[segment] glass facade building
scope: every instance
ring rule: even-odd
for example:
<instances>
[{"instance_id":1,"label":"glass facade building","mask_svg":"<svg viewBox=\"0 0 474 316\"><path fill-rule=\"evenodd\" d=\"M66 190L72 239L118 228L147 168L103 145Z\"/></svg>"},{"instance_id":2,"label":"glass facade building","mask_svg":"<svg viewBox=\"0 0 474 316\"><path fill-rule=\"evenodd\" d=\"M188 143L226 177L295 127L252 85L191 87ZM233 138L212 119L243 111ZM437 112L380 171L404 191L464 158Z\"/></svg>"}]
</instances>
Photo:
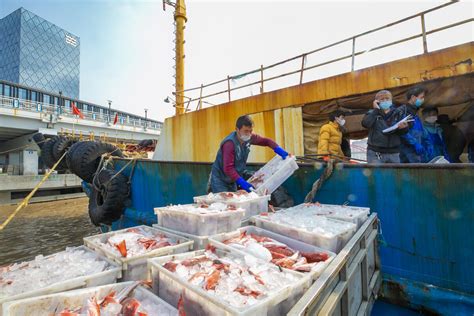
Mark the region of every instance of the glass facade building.
<instances>
[{"instance_id":1,"label":"glass facade building","mask_svg":"<svg viewBox=\"0 0 474 316\"><path fill-rule=\"evenodd\" d=\"M18 9L0 20L0 79L26 86L56 93L61 92L63 96L79 99L80 59L80 38L23 8Z\"/></svg>"}]
</instances>

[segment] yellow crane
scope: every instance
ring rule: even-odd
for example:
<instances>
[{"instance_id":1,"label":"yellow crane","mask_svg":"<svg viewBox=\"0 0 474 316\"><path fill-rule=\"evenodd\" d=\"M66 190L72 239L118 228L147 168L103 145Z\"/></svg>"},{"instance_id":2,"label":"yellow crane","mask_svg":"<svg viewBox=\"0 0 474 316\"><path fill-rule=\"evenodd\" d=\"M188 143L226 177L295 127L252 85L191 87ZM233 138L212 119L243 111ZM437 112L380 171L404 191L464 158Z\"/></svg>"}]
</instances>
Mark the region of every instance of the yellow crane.
<instances>
[{"instance_id":1,"label":"yellow crane","mask_svg":"<svg viewBox=\"0 0 474 316\"><path fill-rule=\"evenodd\" d=\"M175 32L175 79L176 115L183 114L185 113L184 100L184 96L182 91L184 90L184 42L185 44L184 35L185 24L187 21L186 12L186 8L184 0L177 0L174 3L168 0L163 0L163 10L165 10L167 4L174 7Z\"/></svg>"}]
</instances>

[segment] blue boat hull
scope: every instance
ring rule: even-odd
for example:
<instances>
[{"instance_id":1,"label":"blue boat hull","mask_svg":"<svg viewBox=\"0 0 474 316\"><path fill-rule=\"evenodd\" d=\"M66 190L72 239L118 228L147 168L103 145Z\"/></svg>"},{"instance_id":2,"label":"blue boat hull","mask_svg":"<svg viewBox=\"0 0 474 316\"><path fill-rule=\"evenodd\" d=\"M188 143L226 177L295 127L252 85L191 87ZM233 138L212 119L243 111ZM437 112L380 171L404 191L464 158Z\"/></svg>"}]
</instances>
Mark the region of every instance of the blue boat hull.
<instances>
[{"instance_id":1,"label":"blue boat hull","mask_svg":"<svg viewBox=\"0 0 474 316\"><path fill-rule=\"evenodd\" d=\"M353 206L367 206L379 216L382 229L380 233L380 254L385 283L381 294L390 301L439 314L461 315L474 313L474 227L474 166L466 164L443 166L438 165L415 164L378 166L362 165L341 165L335 168L333 174L324 184L316 196L316 200L322 203L341 204L347 201ZM127 167L124 172L128 177L133 170L131 186L131 204L122 220L114 223L113 229L117 229L142 224L150 225L157 222L153 207L179 203L192 203L193 196L204 195L211 166L205 163L143 161L137 161L135 168ZM299 170L283 184L297 204L301 203L314 182L321 175L323 168L320 164L301 164ZM120 159L114 168L119 169L126 163ZM249 167L258 170L257 164Z\"/></svg>"}]
</instances>

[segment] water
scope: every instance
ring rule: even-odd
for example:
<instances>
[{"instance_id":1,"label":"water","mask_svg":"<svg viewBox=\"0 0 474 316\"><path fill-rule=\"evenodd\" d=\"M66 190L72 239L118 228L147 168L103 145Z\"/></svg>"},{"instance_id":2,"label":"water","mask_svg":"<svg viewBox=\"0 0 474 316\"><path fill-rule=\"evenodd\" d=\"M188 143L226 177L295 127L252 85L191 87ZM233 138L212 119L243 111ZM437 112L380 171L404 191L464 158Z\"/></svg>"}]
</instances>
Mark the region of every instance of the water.
<instances>
[{"instance_id":1,"label":"water","mask_svg":"<svg viewBox=\"0 0 474 316\"><path fill-rule=\"evenodd\" d=\"M70 246L77 246L83 244L82 237L93 235L99 233L98 228L92 225L89 220L87 206L88 202L87 198L76 199L32 204L21 210L9 224L0 233L0 266L15 262L32 260L36 256L41 254L47 255L61 251ZM10 206L0 205L0 222L2 222L13 212L16 207L15 205Z\"/></svg>"}]
</instances>

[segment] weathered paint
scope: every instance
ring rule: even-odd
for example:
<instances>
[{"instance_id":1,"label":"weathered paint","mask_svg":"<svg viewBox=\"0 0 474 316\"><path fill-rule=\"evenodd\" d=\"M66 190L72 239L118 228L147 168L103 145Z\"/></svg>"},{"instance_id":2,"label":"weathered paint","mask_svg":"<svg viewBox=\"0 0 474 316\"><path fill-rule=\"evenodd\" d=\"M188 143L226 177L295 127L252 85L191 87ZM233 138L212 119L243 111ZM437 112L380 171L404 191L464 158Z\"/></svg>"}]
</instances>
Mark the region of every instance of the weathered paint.
<instances>
[{"instance_id":1,"label":"weathered paint","mask_svg":"<svg viewBox=\"0 0 474 316\"><path fill-rule=\"evenodd\" d=\"M322 187L315 198L318 202L341 204L347 201L356 206L369 206L372 210L377 212L381 222L380 247L382 270L386 275L434 286L468 295L474 295L474 239L472 235L474 228L474 165L460 164L446 166L422 164L414 165L386 165L382 166L358 165L338 165L333 174ZM114 228L156 223L153 208L173 203L191 203L193 196L205 194L211 164L201 163L138 161L132 178L131 205L127 210L124 219L114 224ZM314 182L322 172L323 164L303 164L284 185L297 204L301 203ZM459 300L471 307L471 303L460 295L452 295L451 301L455 302ZM434 299L428 290L424 299L429 301ZM125 161L117 161L116 169L122 167ZM124 173L128 176L132 168L128 167ZM456 310L453 303L451 307L454 315ZM257 168L258 164L250 167Z\"/></svg>"},{"instance_id":2,"label":"weathered paint","mask_svg":"<svg viewBox=\"0 0 474 316\"><path fill-rule=\"evenodd\" d=\"M466 64L457 64L468 59L474 60L474 41L464 44L433 52L403 59L364 69L265 93L166 119L155 159L160 160L198 161L209 162L213 160L219 143L233 128L237 117L244 114L251 114L273 112L279 109L291 107L300 107L305 104L384 89L388 89L402 85L414 84L425 80L471 72L473 67ZM276 114L263 114L264 119L262 123L275 126L275 134L266 135L275 138L277 133L281 133L281 125L270 116ZM300 132L296 130L286 129L284 138L297 139ZM252 161L264 162L268 154L252 155Z\"/></svg>"}]
</instances>

